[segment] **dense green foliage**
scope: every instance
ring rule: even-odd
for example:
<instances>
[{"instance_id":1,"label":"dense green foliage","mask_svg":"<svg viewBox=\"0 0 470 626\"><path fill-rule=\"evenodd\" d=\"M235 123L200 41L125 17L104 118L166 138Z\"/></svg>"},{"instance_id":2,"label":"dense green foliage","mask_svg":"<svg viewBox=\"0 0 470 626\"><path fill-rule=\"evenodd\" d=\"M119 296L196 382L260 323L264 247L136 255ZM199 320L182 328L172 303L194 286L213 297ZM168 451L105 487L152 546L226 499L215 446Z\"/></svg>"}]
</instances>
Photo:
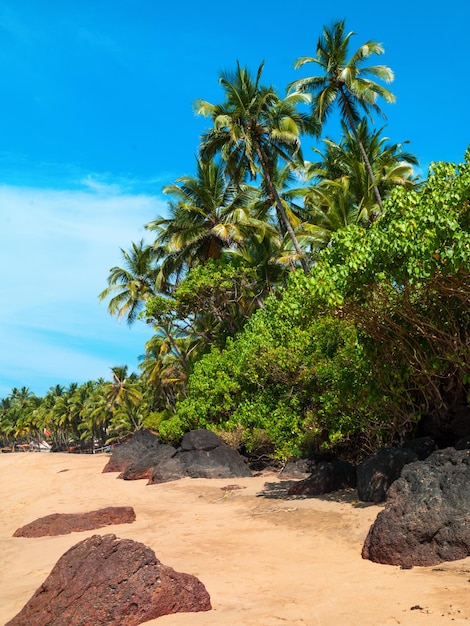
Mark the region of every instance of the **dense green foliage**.
<instances>
[{"instance_id":1,"label":"dense green foliage","mask_svg":"<svg viewBox=\"0 0 470 626\"><path fill-rule=\"evenodd\" d=\"M209 427L221 430L240 429L248 446L268 440L280 457L299 454L313 447L345 446L349 440L367 447L380 441L397 441L407 434L423 413L435 413L443 418L467 400L468 386L470 330L470 232L470 164L457 167L447 164L433 164L431 175L420 191L395 190L385 212L368 230L355 225L336 234L308 277L296 271L281 297L268 299L263 310L252 317L246 329L221 352L215 348L198 362L188 383L188 397L179 403L174 417L160 429L169 436L177 437L188 428Z\"/></svg>"},{"instance_id":2,"label":"dense green foliage","mask_svg":"<svg viewBox=\"0 0 470 626\"><path fill-rule=\"evenodd\" d=\"M152 244L133 243L129 252L122 250L124 267L113 267L99 299L108 299L108 311L132 324L142 320L155 329L140 362L140 375L128 374L126 368L112 368L112 379L52 388L42 399L25 389L15 390L0 403L0 434L5 445L49 436L58 448L82 441L91 448L127 435L143 425L156 429L169 441L177 441L191 427L211 428L250 453L283 460L315 450L334 451L356 457L382 443L399 441L415 431L424 416L444 425L460 407L467 405L470 379L470 164L433 164L427 181L418 183L413 170L417 158L373 128L371 112L381 113L376 98L393 103L394 95L376 80L388 82L394 77L389 67L368 64L372 56L384 53L381 44L369 40L350 55L351 36L342 20L321 33L314 57L299 58L297 67L312 62L323 74L294 81L283 98L273 86L262 85L262 64L254 76L238 64L234 72L223 72L219 80L225 100L216 105L198 99L195 111L210 118L213 126L203 133L194 176L184 175L163 189L169 197L168 213L146 225L155 238ZM341 139L321 137L325 120L337 105L341 113ZM320 141L313 149L314 161L304 161L304 140Z\"/></svg>"}]
</instances>

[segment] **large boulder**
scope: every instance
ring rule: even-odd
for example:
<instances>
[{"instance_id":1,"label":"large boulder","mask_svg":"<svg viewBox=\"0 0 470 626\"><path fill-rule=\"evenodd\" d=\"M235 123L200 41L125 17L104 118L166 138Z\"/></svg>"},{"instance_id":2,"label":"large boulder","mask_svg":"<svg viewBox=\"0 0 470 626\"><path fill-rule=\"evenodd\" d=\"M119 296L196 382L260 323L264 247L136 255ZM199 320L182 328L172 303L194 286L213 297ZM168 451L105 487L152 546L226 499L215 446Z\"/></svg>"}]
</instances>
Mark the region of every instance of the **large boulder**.
<instances>
[{"instance_id":1,"label":"large boulder","mask_svg":"<svg viewBox=\"0 0 470 626\"><path fill-rule=\"evenodd\" d=\"M251 471L239 453L231 448L219 437L211 431L200 429L186 433L181 443L181 448L178 452L177 458L181 461L184 469L184 475L193 478L227 478L248 477L252 476Z\"/></svg>"},{"instance_id":2,"label":"large boulder","mask_svg":"<svg viewBox=\"0 0 470 626\"><path fill-rule=\"evenodd\" d=\"M16 530L13 537L31 537L54 536L68 534L72 532L76 532L92 530L110 525L129 523L135 522L136 516L133 508L128 506L120 507L109 507L85 513L67 514L60 514L56 513L38 519Z\"/></svg>"},{"instance_id":3,"label":"large boulder","mask_svg":"<svg viewBox=\"0 0 470 626\"><path fill-rule=\"evenodd\" d=\"M356 471L355 467L346 461L336 459L332 461L323 461L317 464L309 477L296 483L289 488L288 495L307 496L315 496L328 493L342 489L356 487Z\"/></svg>"},{"instance_id":4,"label":"large boulder","mask_svg":"<svg viewBox=\"0 0 470 626\"><path fill-rule=\"evenodd\" d=\"M387 491L392 483L399 477L402 470L405 465L414 461L418 460L418 455L412 450L405 448L381 448L363 461L357 468L357 487L359 501L378 503L384 501Z\"/></svg>"},{"instance_id":5,"label":"large boulder","mask_svg":"<svg viewBox=\"0 0 470 626\"><path fill-rule=\"evenodd\" d=\"M465 558L470 555L470 450L458 451L452 448L434 452L424 461L416 462L406 466L403 470L401 476L389 489L385 509L380 512L370 530L363 547L362 556L375 562L394 565L409 566L417 565L426 566L434 565L442 562Z\"/></svg>"},{"instance_id":6,"label":"large boulder","mask_svg":"<svg viewBox=\"0 0 470 626\"><path fill-rule=\"evenodd\" d=\"M152 468L152 474L148 482L149 485L163 483L181 479L186 476L186 469L182 461L178 455L171 458L163 460L156 466Z\"/></svg>"},{"instance_id":7,"label":"large boulder","mask_svg":"<svg viewBox=\"0 0 470 626\"><path fill-rule=\"evenodd\" d=\"M142 454L141 458L131 463L118 477L127 480L149 479L152 475L154 468L162 462L170 459L177 454L177 450L172 446L164 444L161 444Z\"/></svg>"},{"instance_id":8,"label":"large boulder","mask_svg":"<svg viewBox=\"0 0 470 626\"><path fill-rule=\"evenodd\" d=\"M252 476L251 471L239 453L225 444L221 438L211 431L200 429L186 433L178 449L160 442L158 436L147 430L143 429L136 432L129 442L115 448L109 461L102 472L120 472L118 477L126 480L149 479L149 484L155 484L179 479L184 477L203 478L235 478Z\"/></svg>"},{"instance_id":9,"label":"large boulder","mask_svg":"<svg viewBox=\"0 0 470 626\"><path fill-rule=\"evenodd\" d=\"M104 473L109 472L124 472L128 467L141 461L145 458L147 463L152 464L151 458L154 453L158 455L158 449L161 444L159 437L147 429L141 429L136 431L131 440L123 444L114 447L110 458L103 470Z\"/></svg>"},{"instance_id":10,"label":"large boulder","mask_svg":"<svg viewBox=\"0 0 470 626\"><path fill-rule=\"evenodd\" d=\"M202 451L210 451L215 449L220 446L224 442L214 432L203 429L199 429L195 430L191 430L185 434L181 442L181 451L185 452L197 450Z\"/></svg>"},{"instance_id":11,"label":"large boulder","mask_svg":"<svg viewBox=\"0 0 470 626\"><path fill-rule=\"evenodd\" d=\"M115 535L99 536L95 535L75 545L60 558L48 577L23 608L6 626L95 626L101 624L109 626L134 626L161 616L181 612L207 611L211 609L210 597L203 584L194 576L177 572L161 563L150 548L135 541L117 539Z\"/></svg>"}]
</instances>

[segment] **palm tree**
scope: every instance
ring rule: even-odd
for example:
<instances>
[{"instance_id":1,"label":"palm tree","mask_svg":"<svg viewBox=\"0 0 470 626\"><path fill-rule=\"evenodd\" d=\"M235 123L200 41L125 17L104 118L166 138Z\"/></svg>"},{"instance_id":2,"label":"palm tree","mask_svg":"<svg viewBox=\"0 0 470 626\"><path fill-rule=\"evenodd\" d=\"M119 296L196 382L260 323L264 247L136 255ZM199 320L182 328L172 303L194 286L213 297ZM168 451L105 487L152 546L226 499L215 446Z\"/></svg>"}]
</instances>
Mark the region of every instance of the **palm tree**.
<instances>
[{"instance_id":1,"label":"palm tree","mask_svg":"<svg viewBox=\"0 0 470 626\"><path fill-rule=\"evenodd\" d=\"M175 200L170 203L170 217L157 219L146 226L149 230L158 232L154 248L166 251L166 256L159 270L167 278L171 274L181 275L184 269L193 267L210 259L219 259L223 249L239 245L249 236L255 236L262 239L273 230L265 222L252 218L249 210L252 203L254 190L246 185L236 185L226 180L222 163L213 160L205 161L197 160L197 176L182 176L175 183L164 188L164 193L171 195Z\"/></svg>"},{"instance_id":2,"label":"palm tree","mask_svg":"<svg viewBox=\"0 0 470 626\"><path fill-rule=\"evenodd\" d=\"M345 20L340 20L330 28L325 26L317 44L316 57L301 57L295 63L296 70L308 63L316 63L323 71L323 75L305 78L294 81L289 87L297 92L309 93L313 96L312 105L312 116L319 132L336 104L338 103L342 117L347 123L355 138L358 145L369 176L380 211L383 211L382 200L370 162L357 130L357 126L361 119L361 110L370 116L372 111L383 114L376 102L379 96L390 103L395 101L395 96L386 88L375 81L376 78L389 83L394 77L392 70L385 65L364 66L364 62L372 55L381 55L384 51L382 45L372 40L360 46L348 60L348 46L354 32L345 33Z\"/></svg>"},{"instance_id":3,"label":"palm tree","mask_svg":"<svg viewBox=\"0 0 470 626\"><path fill-rule=\"evenodd\" d=\"M319 209L324 213L326 207L332 208L334 204L341 205L345 220L341 219L342 226L352 222L367 225L377 216L377 204L375 196L371 191L368 175L357 143L353 134L343 121L343 136L339 143L328 138L324 139L325 150L314 149L320 160L306 165L306 177L314 180L313 185L302 190L305 206L311 210L314 224ZM388 138L381 136L382 129L373 132L369 131L365 117L357 127L357 133L366 152L370 163L382 198L386 198L395 186L414 187L416 183L413 168L418 162L415 156L409 152L403 150L402 144L387 144ZM337 213L338 206L333 210Z\"/></svg>"},{"instance_id":4,"label":"palm tree","mask_svg":"<svg viewBox=\"0 0 470 626\"><path fill-rule=\"evenodd\" d=\"M133 243L130 251L121 250L125 262L123 268L115 266L110 271L108 278L109 286L98 295L100 301L112 296L108 305L108 310L111 315L117 315L118 319L126 317L128 325L133 324L144 303L149 296L154 294L154 290L157 271L155 264L156 256L152 246L146 244L141 240L138 244Z\"/></svg>"},{"instance_id":5,"label":"palm tree","mask_svg":"<svg viewBox=\"0 0 470 626\"><path fill-rule=\"evenodd\" d=\"M307 274L308 266L293 228L272 178L272 173L279 159L292 165L301 159L300 135L308 126L307 117L295 109L299 103L307 103L311 99L304 94L292 93L282 100L273 87L262 86L260 82L264 64L260 64L255 78L237 63L236 72L222 72L219 81L225 93L225 102L215 105L199 99L195 104L196 113L211 117L214 127L203 134L199 153L205 161L220 152L225 162L228 174L235 181L241 181L248 171L253 180L260 173L294 246L303 269Z\"/></svg>"}]
</instances>

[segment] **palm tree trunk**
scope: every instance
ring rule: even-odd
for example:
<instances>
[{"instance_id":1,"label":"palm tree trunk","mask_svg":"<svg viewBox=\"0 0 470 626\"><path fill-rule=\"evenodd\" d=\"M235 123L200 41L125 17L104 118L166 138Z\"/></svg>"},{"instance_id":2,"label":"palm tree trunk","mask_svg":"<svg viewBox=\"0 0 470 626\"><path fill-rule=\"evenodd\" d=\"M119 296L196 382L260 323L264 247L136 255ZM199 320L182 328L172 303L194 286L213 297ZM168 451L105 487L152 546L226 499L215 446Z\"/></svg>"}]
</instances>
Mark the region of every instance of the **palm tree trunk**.
<instances>
[{"instance_id":1,"label":"palm tree trunk","mask_svg":"<svg viewBox=\"0 0 470 626\"><path fill-rule=\"evenodd\" d=\"M383 212L383 205L382 200L369 159L362 143L359 137L351 112L349 105L345 97L341 85L340 89L341 97L347 116L349 125L353 133L358 145L365 165L368 172L369 178L378 204L381 212Z\"/></svg>"},{"instance_id":2,"label":"palm tree trunk","mask_svg":"<svg viewBox=\"0 0 470 626\"><path fill-rule=\"evenodd\" d=\"M262 151L261 146L257 145L256 150L262 169L266 184L267 185L276 205L276 210L281 217L290 236L300 261L303 270L306 275L309 273L309 267L307 263L303 252L300 246L291 223L288 217L279 195L271 179L266 162L265 156Z\"/></svg>"}]
</instances>

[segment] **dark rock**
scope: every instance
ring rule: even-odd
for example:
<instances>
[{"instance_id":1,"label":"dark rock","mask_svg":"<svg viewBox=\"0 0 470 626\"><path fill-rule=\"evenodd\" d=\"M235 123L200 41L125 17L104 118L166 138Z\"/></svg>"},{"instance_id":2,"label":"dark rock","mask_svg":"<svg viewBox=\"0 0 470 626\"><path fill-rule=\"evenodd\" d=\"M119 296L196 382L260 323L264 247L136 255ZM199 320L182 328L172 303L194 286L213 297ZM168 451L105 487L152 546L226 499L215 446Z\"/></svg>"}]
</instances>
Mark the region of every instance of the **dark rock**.
<instances>
[{"instance_id":1,"label":"dark rock","mask_svg":"<svg viewBox=\"0 0 470 626\"><path fill-rule=\"evenodd\" d=\"M418 460L423 460L427 458L430 454L437 450L437 446L434 440L430 437L422 437L420 438L412 439L403 443L401 447L407 449L411 450L417 454Z\"/></svg>"},{"instance_id":2,"label":"dark rock","mask_svg":"<svg viewBox=\"0 0 470 626\"><path fill-rule=\"evenodd\" d=\"M201 429L190 431L184 435L181 444L181 451L202 450L207 451L215 449L223 443L221 439L212 431Z\"/></svg>"},{"instance_id":3,"label":"dark rock","mask_svg":"<svg viewBox=\"0 0 470 626\"><path fill-rule=\"evenodd\" d=\"M156 466L161 462L171 458L176 454L177 450L172 446L164 444L160 444L142 455L140 459L130 464L118 477L127 480L132 480L147 479L151 478L155 466Z\"/></svg>"},{"instance_id":4,"label":"dark rock","mask_svg":"<svg viewBox=\"0 0 470 626\"><path fill-rule=\"evenodd\" d=\"M250 469L239 454L220 440L220 445L214 449L208 450L194 450L186 451L182 450L178 455L185 468L185 475L194 478L227 478L248 477L252 476Z\"/></svg>"},{"instance_id":5,"label":"dark rock","mask_svg":"<svg viewBox=\"0 0 470 626\"><path fill-rule=\"evenodd\" d=\"M129 480L148 478L150 484L154 484L176 480L183 477L220 478L234 478L252 476L251 471L239 453L228 446L215 433L205 430L197 430L186 433L182 441L181 447L177 450L171 446L161 444L159 438L148 430L144 429L136 432L131 441L116 448L103 472L120 471L118 478Z\"/></svg>"},{"instance_id":6,"label":"dark rock","mask_svg":"<svg viewBox=\"0 0 470 626\"><path fill-rule=\"evenodd\" d=\"M207 611L211 609L210 598L203 584L194 576L177 572L161 563L150 548L135 541L117 539L115 535L99 536L95 535L75 545L60 558L48 577L18 614L6 626L95 626L99 625L116 626L134 626L161 616L181 612Z\"/></svg>"},{"instance_id":7,"label":"dark rock","mask_svg":"<svg viewBox=\"0 0 470 626\"><path fill-rule=\"evenodd\" d=\"M381 448L362 462L357 468L357 487L359 501L378 503L385 500L386 493L391 484L399 477L403 467L407 464L417 460L419 456L411 450L404 448Z\"/></svg>"},{"instance_id":8,"label":"dark rock","mask_svg":"<svg viewBox=\"0 0 470 626\"><path fill-rule=\"evenodd\" d=\"M313 472L315 467L322 459L320 458L306 458L288 462L286 464L280 473L280 477L289 479L306 478Z\"/></svg>"},{"instance_id":9,"label":"dark rock","mask_svg":"<svg viewBox=\"0 0 470 626\"><path fill-rule=\"evenodd\" d=\"M156 484L178 480L185 476L185 467L179 456L174 456L174 457L161 460L159 464L153 468L151 477L150 478L148 484Z\"/></svg>"},{"instance_id":10,"label":"dark rock","mask_svg":"<svg viewBox=\"0 0 470 626\"><path fill-rule=\"evenodd\" d=\"M466 436L457 441L458 442L454 445L455 449L460 450L470 449L470 436Z\"/></svg>"},{"instance_id":11,"label":"dark rock","mask_svg":"<svg viewBox=\"0 0 470 626\"><path fill-rule=\"evenodd\" d=\"M198 478L239 478L252 476L251 471L239 453L225 444L221 438L211 431L197 430L188 432L183 439L182 446L172 458L163 459L154 467L149 484L155 484L185 477Z\"/></svg>"},{"instance_id":12,"label":"dark rock","mask_svg":"<svg viewBox=\"0 0 470 626\"><path fill-rule=\"evenodd\" d=\"M115 447L109 460L103 471L104 473L109 472L123 472L134 463L138 463L141 458L149 456L151 453L156 451L161 444L158 436L147 429L140 429L135 433L130 441Z\"/></svg>"},{"instance_id":13,"label":"dark rock","mask_svg":"<svg viewBox=\"0 0 470 626\"><path fill-rule=\"evenodd\" d=\"M110 525L129 523L135 522L136 516L133 507L108 507L106 508L86 513L68 514L52 514L38 519L16 530L13 537L31 537L54 536L68 534L81 531L92 530Z\"/></svg>"},{"instance_id":14,"label":"dark rock","mask_svg":"<svg viewBox=\"0 0 470 626\"><path fill-rule=\"evenodd\" d=\"M370 530L363 547L362 556L375 562L403 566L427 566L468 557L470 553L470 450L457 451L452 447L432 453L425 461L413 463L403 469L401 477L389 488L385 510L380 512Z\"/></svg>"},{"instance_id":15,"label":"dark rock","mask_svg":"<svg viewBox=\"0 0 470 626\"><path fill-rule=\"evenodd\" d=\"M356 468L348 462L338 459L331 461L322 461L315 467L310 477L300 481L291 486L288 491L288 495L315 496L356 486Z\"/></svg>"}]
</instances>

